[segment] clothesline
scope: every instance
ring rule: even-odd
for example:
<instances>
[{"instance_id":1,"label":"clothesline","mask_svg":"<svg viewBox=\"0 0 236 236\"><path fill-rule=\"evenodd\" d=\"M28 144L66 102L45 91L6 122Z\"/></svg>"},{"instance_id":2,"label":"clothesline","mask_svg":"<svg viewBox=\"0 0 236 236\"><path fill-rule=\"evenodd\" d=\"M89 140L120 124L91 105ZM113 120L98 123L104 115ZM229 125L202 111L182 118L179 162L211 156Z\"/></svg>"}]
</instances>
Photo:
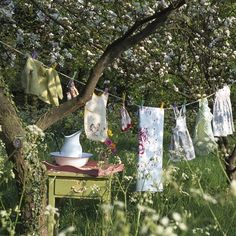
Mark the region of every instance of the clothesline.
<instances>
[{"instance_id":1,"label":"clothesline","mask_svg":"<svg viewBox=\"0 0 236 236\"><path fill-rule=\"evenodd\" d=\"M29 55L22 52L8 44L0 40L0 44L1 43L5 46L18 53L22 55L22 56L26 56ZM80 84L85 85L87 84L85 83L67 75L61 72L58 72L58 74L59 74L66 78L71 79L72 79ZM192 102L186 103L185 106L188 106L199 102L199 99ZM108 92L109 95L116 98L120 100L123 100L123 98L115 95ZM207 96L204 96L204 98L208 98L214 95L216 92L213 93ZM96 87L95 90L101 92L105 92L105 91ZM170 107L166 107L168 108L162 108L165 110L171 110L174 108ZM134 103L130 103L130 105L133 105L139 107L141 106ZM235 81L231 83L231 85L235 83L236 81ZM44 65L45 67L49 68L48 66ZM179 108L182 106L178 106Z\"/></svg>"}]
</instances>

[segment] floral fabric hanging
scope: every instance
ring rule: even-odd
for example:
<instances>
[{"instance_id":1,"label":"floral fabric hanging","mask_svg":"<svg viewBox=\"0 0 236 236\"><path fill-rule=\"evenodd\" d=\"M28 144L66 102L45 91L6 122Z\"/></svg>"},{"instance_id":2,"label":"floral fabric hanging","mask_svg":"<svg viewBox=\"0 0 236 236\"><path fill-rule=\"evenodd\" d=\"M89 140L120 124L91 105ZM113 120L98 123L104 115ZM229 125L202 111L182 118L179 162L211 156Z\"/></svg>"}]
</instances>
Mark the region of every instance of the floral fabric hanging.
<instances>
[{"instance_id":1,"label":"floral fabric hanging","mask_svg":"<svg viewBox=\"0 0 236 236\"><path fill-rule=\"evenodd\" d=\"M108 93L103 93L103 94L99 96L94 93L92 96L91 100L86 103L84 113L84 123L85 131L87 138L91 140L104 142L108 137L107 130L108 132L108 126L106 118L106 107L108 99Z\"/></svg>"},{"instance_id":2,"label":"floral fabric hanging","mask_svg":"<svg viewBox=\"0 0 236 236\"><path fill-rule=\"evenodd\" d=\"M162 179L162 169L163 147L163 139L164 117L164 109L151 107L141 107L139 110L139 147L138 170L138 176L136 190L139 191L150 191L155 192L163 190Z\"/></svg>"}]
</instances>

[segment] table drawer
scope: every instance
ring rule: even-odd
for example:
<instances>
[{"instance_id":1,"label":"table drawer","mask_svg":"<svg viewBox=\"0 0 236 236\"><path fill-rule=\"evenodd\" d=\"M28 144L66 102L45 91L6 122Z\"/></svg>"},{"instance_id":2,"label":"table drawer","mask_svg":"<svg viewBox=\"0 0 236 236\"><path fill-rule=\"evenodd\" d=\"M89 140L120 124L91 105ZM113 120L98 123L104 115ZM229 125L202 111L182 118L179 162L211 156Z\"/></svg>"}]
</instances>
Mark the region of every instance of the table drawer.
<instances>
[{"instance_id":1,"label":"table drawer","mask_svg":"<svg viewBox=\"0 0 236 236\"><path fill-rule=\"evenodd\" d=\"M110 181L108 180L85 180L81 179L77 180L73 179L61 179L56 178L55 181L55 195L69 196L73 196L96 197L96 196L101 197L107 192L109 191Z\"/></svg>"}]
</instances>

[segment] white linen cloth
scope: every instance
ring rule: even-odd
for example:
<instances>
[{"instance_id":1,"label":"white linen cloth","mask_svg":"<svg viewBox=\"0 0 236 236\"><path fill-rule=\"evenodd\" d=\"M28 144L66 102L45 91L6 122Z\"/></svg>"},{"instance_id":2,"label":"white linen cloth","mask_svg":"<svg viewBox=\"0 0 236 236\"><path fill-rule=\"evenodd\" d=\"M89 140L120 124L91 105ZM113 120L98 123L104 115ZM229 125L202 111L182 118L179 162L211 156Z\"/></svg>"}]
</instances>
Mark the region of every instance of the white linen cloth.
<instances>
[{"instance_id":1,"label":"white linen cloth","mask_svg":"<svg viewBox=\"0 0 236 236\"><path fill-rule=\"evenodd\" d=\"M85 106L84 115L84 125L85 131L87 138L91 140L104 142L108 137L107 130L108 132L108 125L106 119L106 107L108 99L108 93L103 93L103 94L99 96L94 93L92 96L91 100L88 101Z\"/></svg>"},{"instance_id":2,"label":"white linen cloth","mask_svg":"<svg viewBox=\"0 0 236 236\"><path fill-rule=\"evenodd\" d=\"M174 161L187 160L191 160L195 158L195 153L193 143L188 130L186 123L186 106L182 105L180 112L177 107L174 107L174 111L176 122L176 126L172 130L171 142L169 151L170 153L170 159Z\"/></svg>"},{"instance_id":3,"label":"white linen cloth","mask_svg":"<svg viewBox=\"0 0 236 236\"><path fill-rule=\"evenodd\" d=\"M226 84L223 88L218 90L215 95L215 99L213 109L213 130L214 136L221 137L226 137L227 135L231 135L235 131L234 127L232 111L232 107L230 97L230 89Z\"/></svg>"},{"instance_id":4,"label":"white linen cloth","mask_svg":"<svg viewBox=\"0 0 236 236\"><path fill-rule=\"evenodd\" d=\"M145 107L141 106L139 110L139 147L138 170L136 191L150 191L155 192L163 190L162 177L162 170L163 148L163 139L164 117L164 109L151 107Z\"/></svg>"}]
</instances>

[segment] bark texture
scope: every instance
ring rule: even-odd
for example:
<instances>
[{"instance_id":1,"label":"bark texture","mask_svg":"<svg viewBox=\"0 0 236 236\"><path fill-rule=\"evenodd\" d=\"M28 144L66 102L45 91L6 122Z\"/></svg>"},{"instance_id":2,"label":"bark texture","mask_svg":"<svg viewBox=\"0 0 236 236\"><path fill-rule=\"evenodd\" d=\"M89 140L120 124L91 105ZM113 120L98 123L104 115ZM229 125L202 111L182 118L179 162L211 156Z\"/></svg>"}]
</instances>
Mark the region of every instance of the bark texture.
<instances>
[{"instance_id":1,"label":"bark texture","mask_svg":"<svg viewBox=\"0 0 236 236\"><path fill-rule=\"evenodd\" d=\"M20 197L22 194L22 201L21 216L19 230L25 235L28 233L32 235L37 232L42 235L47 235L46 228L46 219L44 216L44 209L46 205L46 195L47 191L46 187L45 168L40 162L36 152L32 148L31 150L32 141L27 138L25 129L17 113L13 102L3 81L1 79L0 92L0 124L2 127L1 138L4 142L6 146L6 150L9 158L14 164L14 169L15 177L18 190Z\"/></svg>"},{"instance_id":2,"label":"bark texture","mask_svg":"<svg viewBox=\"0 0 236 236\"><path fill-rule=\"evenodd\" d=\"M236 144L235 146L232 153L228 156L225 157L226 167L226 172L230 181L235 180L236 180L236 162L235 164L236 158Z\"/></svg>"}]
</instances>

